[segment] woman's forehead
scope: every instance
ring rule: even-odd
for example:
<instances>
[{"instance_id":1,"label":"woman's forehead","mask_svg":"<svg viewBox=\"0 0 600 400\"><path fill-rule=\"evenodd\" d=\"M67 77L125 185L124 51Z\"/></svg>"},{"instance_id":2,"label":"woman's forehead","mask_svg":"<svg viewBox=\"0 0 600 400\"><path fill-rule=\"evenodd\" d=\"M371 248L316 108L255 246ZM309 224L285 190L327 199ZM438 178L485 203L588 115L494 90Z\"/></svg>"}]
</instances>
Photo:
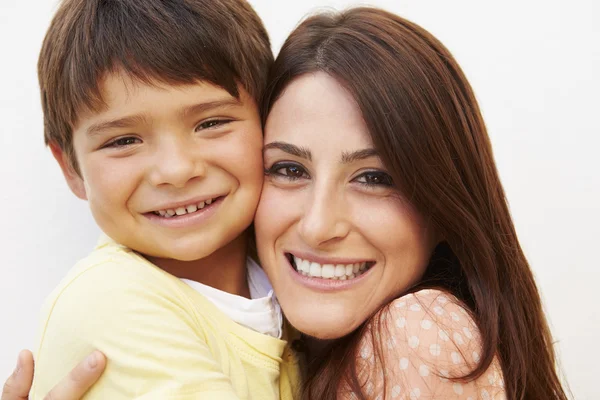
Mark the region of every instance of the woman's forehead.
<instances>
[{"instance_id":1,"label":"woman's forehead","mask_svg":"<svg viewBox=\"0 0 600 400\"><path fill-rule=\"evenodd\" d=\"M349 145L350 149L344 150L357 150L353 147L364 147L371 144L370 136L360 110L350 93L344 88L332 77L322 72L302 76L291 82L274 105L267 119L265 130L266 141L278 140L284 138L308 145L318 143L324 145L328 143L344 143Z\"/></svg>"}]
</instances>

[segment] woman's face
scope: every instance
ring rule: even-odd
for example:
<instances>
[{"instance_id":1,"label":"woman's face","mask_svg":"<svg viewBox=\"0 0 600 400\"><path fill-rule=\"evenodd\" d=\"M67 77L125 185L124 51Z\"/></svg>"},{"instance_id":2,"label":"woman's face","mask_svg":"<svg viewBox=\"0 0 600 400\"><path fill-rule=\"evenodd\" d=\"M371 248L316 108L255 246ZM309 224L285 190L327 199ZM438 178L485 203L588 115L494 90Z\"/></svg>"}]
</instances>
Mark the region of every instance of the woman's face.
<instances>
[{"instance_id":1,"label":"woman's face","mask_svg":"<svg viewBox=\"0 0 600 400\"><path fill-rule=\"evenodd\" d=\"M433 236L423 218L399 196L374 147L360 112L352 97L335 79L324 73L315 73L299 77L288 86L274 105L266 123L264 158L266 177L255 221L259 258L272 283L285 315L297 329L312 336L324 339L338 338L351 332L382 306L398 296L422 277L434 245Z\"/></svg>"}]
</instances>

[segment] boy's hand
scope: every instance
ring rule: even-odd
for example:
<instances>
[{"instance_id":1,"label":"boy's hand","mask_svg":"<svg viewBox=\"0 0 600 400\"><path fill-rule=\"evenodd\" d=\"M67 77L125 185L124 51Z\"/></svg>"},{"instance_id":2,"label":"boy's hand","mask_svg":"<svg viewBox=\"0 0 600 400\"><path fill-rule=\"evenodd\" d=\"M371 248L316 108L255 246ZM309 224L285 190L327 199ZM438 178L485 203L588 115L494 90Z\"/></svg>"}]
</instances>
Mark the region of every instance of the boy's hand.
<instances>
[{"instance_id":1,"label":"boy's hand","mask_svg":"<svg viewBox=\"0 0 600 400\"><path fill-rule=\"evenodd\" d=\"M98 351L95 351L79 364L58 384L46 395L45 400L79 400L98 379L101 375L106 365L106 360L103 354ZM34 365L33 357L30 351L24 350L19 355L17 366L15 370L5 383L2 394L1 400L27 400L33 379Z\"/></svg>"}]
</instances>

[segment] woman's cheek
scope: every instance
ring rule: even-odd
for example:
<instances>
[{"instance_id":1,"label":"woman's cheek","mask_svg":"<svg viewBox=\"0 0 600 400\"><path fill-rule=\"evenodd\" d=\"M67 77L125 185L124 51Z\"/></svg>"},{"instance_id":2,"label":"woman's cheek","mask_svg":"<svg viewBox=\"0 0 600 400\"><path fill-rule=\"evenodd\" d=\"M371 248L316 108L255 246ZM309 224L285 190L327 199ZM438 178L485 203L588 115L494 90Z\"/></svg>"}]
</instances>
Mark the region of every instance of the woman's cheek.
<instances>
[{"instance_id":1,"label":"woman's cheek","mask_svg":"<svg viewBox=\"0 0 600 400\"><path fill-rule=\"evenodd\" d=\"M261 241L268 238L275 240L272 236L277 234L277 227L283 226L283 218L285 218L285 213L286 205L284 201L285 196L282 195L281 190L274 187L268 182L269 177L266 177L255 217L255 223L257 240Z\"/></svg>"},{"instance_id":2,"label":"woman's cheek","mask_svg":"<svg viewBox=\"0 0 600 400\"><path fill-rule=\"evenodd\" d=\"M423 220L410 205L394 198L360 197L353 197L353 205L350 209L354 226L361 236L387 258L396 256L399 251L405 254L421 253L424 247L428 247Z\"/></svg>"}]
</instances>

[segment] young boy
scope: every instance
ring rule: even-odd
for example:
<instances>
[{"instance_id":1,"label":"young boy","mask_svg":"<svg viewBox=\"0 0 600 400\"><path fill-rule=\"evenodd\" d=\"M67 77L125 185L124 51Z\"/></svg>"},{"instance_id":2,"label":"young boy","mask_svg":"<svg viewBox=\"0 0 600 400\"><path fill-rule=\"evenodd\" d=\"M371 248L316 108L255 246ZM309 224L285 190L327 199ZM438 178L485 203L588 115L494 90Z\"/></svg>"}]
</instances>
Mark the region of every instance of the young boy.
<instances>
[{"instance_id":1,"label":"young boy","mask_svg":"<svg viewBox=\"0 0 600 400\"><path fill-rule=\"evenodd\" d=\"M101 350L108 358L107 370L86 396L90 399L291 399L298 381L297 360L287 348L279 309L263 271L246 256L250 227L262 187L262 139L258 105L272 58L269 41L261 21L248 4L241 0L198 0L176 1L154 0L65 0L53 19L42 48L38 65L45 122L45 138L73 193L88 202L96 222L106 235L90 255L78 263L49 298L43 310L41 335L36 353L36 375L31 397L41 398L93 349Z\"/></svg>"}]
</instances>

